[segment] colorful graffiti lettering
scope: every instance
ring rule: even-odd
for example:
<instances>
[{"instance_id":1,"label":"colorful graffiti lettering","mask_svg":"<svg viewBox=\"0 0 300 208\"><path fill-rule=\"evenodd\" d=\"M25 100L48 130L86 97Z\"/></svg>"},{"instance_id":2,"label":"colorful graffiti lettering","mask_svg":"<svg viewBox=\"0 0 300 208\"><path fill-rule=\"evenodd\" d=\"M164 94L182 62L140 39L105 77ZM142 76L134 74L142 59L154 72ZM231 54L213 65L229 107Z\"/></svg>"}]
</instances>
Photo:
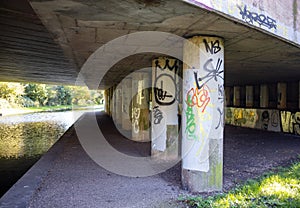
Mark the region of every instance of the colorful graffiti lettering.
<instances>
[{"instance_id":1,"label":"colorful graffiti lettering","mask_svg":"<svg viewBox=\"0 0 300 208\"><path fill-rule=\"evenodd\" d=\"M202 109L202 112L204 112L206 108L210 101L209 92L206 86L204 86L204 87L200 89L196 89L192 88L189 90L186 96L186 100L190 100L187 98L189 98L192 100L189 102L186 103L191 107L195 106Z\"/></svg>"},{"instance_id":2,"label":"colorful graffiti lettering","mask_svg":"<svg viewBox=\"0 0 300 208\"><path fill-rule=\"evenodd\" d=\"M237 108L227 107L225 117L226 124L235 125L244 127L253 128L271 131L278 132L290 133L291 134L300 135L300 112L293 113L289 111L270 110L262 109L249 109Z\"/></svg>"},{"instance_id":3,"label":"colorful graffiti lettering","mask_svg":"<svg viewBox=\"0 0 300 208\"><path fill-rule=\"evenodd\" d=\"M242 109L234 109L233 114L234 120L234 124L237 125L242 126L242 124L246 123L246 119L244 118L243 111Z\"/></svg>"},{"instance_id":4,"label":"colorful graffiti lettering","mask_svg":"<svg viewBox=\"0 0 300 208\"><path fill-rule=\"evenodd\" d=\"M300 112L292 113L288 111L282 111L281 113L281 117L282 131L286 133L290 133L298 135L300 135Z\"/></svg>"},{"instance_id":5,"label":"colorful graffiti lettering","mask_svg":"<svg viewBox=\"0 0 300 208\"><path fill-rule=\"evenodd\" d=\"M195 130L196 130L195 115L194 116L192 105L191 106L192 101L191 96L188 96L186 102L187 106L186 113L186 127L185 132L189 133L188 134L188 139L196 139Z\"/></svg>"}]
</instances>

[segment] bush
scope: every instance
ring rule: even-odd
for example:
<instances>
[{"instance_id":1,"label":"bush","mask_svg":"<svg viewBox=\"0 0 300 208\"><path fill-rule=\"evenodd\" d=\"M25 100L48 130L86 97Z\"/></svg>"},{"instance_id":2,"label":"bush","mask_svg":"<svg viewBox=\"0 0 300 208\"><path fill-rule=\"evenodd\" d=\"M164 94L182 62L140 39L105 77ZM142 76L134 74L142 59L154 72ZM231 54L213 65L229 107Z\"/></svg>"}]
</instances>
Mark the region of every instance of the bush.
<instances>
[{"instance_id":1,"label":"bush","mask_svg":"<svg viewBox=\"0 0 300 208\"><path fill-rule=\"evenodd\" d=\"M22 97L22 106L25 107L35 107L35 102L33 102L30 98L26 97Z\"/></svg>"}]
</instances>

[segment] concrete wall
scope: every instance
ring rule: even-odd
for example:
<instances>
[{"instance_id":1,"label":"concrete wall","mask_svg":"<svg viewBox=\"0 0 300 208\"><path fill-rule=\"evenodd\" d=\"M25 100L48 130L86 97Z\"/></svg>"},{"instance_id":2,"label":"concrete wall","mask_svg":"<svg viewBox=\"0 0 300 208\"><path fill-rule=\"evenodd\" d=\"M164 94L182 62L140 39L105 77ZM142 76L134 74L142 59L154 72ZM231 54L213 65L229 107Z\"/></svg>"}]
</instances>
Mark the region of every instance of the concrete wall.
<instances>
[{"instance_id":1,"label":"concrete wall","mask_svg":"<svg viewBox=\"0 0 300 208\"><path fill-rule=\"evenodd\" d=\"M291 134L300 135L300 110L292 112L285 110L265 109L243 108L227 107L225 115L225 123L231 125L259 129L270 131L279 132L289 133Z\"/></svg>"},{"instance_id":2,"label":"concrete wall","mask_svg":"<svg viewBox=\"0 0 300 208\"><path fill-rule=\"evenodd\" d=\"M263 30L298 44L300 44L300 2L297 0L280 1L270 0L183 0L189 3L193 4L212 11L215 11L229 17L249 25Z\"/></svg>"}]
</instances>

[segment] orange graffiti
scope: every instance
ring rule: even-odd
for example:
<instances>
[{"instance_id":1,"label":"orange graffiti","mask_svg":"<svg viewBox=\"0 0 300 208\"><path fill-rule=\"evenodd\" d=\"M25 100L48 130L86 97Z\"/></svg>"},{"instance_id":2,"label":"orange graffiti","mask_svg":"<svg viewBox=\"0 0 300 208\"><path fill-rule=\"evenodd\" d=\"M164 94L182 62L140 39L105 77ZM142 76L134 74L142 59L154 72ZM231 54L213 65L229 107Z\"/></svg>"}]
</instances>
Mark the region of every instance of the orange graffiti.
<instances>
[{"instance_id":1,"label":"orange graffiti","mask_svg":"<svg viewBox=\"0 0 300 208\"><path fill-rule=\"evenodd\" d=\"M204 85L201 89L195 88L197 89L192 88L189 90L186 96L186 100L190 100L191 101L186 103L191 107L196 106L199 108L202 108L202 112L204 112L207 106L210 101L209 92L207 86ZM190 97L192 99L187 99Z\"/></svg>"}]
</instances>

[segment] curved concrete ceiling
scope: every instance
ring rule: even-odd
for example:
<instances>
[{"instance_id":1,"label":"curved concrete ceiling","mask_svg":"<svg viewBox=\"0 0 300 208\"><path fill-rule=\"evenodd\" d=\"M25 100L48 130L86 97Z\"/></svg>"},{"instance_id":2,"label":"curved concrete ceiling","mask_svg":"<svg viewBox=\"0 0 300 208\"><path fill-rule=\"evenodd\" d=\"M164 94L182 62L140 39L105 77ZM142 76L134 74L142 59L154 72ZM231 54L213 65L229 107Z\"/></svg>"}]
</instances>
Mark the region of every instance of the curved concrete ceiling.
<instances>
[{"instance_id":1,"label":"curved concrete ceiling","mask_svg":"<svg viewBox=\"0 0 300 208\"><path fill-rule=\"evenodd\" d=\"M243 24L231 20L217 14L188 4L180 0L113 0L109 1L101 0L55 0L51 1L37 0L31 0L30 4L50 33L54 41L63 49L64 54L73 65L74 72L68 68L58 70L61 74L48 71L49 77L46 79L50 82L58 82L59 76L74 82L73 75L66 78L66 74L80 71L81 66L94 51L109 41L121 36L138 31L158 31L169 32L184 37L202 34L222 36L225 40L225 79L226 85L234 85L264 83L280 81L286 81L299 80L300 74L299 66L300 60L300 53L299 46L288 43ZM117 83L125 76L133 70L152 65L151 61L155 54L141 54L136 56L132 56L115 65L102 83L101 88L105 88ZM29 66L22 76L32 78L31 70ZM36 82L45 79L36 76ZM63 56L58 54L54 55L58 58ZM44 71L42 64L39 71ZM0 79L4 77L0 71ZM48 54L47 49L43 53Z\"/></svg>"}]
</instances>

